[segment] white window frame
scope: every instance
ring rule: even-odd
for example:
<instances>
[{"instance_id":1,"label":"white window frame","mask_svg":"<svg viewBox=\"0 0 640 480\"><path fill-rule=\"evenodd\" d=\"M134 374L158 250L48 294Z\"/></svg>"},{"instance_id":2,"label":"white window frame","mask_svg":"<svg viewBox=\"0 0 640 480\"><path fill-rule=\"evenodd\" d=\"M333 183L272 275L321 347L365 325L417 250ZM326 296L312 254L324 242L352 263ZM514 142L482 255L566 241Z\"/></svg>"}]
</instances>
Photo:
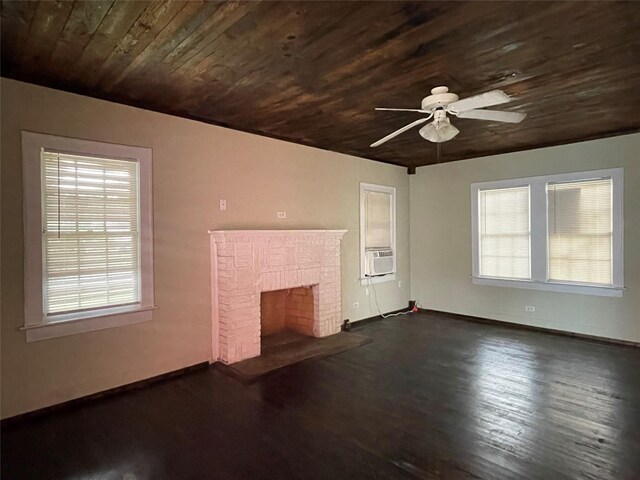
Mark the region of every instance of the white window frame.
<instances>
[{"instance_id":1,"label":"white window frame","mask_svg":"<svg viewBox=\"0 0 640 480\"><path fill-rule=\"evenodd\" d=\"M152 150L147 148L112 144L23 131L22 135L23 177L23 201L25 254L25 319L24 328L27 342L35 341L98 330L152 320L152 311L155 307L154 297L153 245L152 182ZM108 307L82 312L64 313L47 317L44 311L43 292L43 272L41 172L41 154L43 149L81 155L121 159L139 162L140 241L141 289L141 302L135 305Z\"/></svg>"},{"instance_id":2,"label":"white window frame","mask_svg":"<svg viewBox=\"0 0 640 480\"><path fill-rule=\"evenodd\" d=\"M472 238L472 283L479 285L509 287L569 293L616 297L621 297L624 289L624 248L623 244L624 228L623 206L624 190L624 168L615 168L504 180L471 184ZM609 176L612 180L612 213L613 217L612 250L613 273L611 286L602 286L577 283L554 281L548 279L548 236L547 213L547 196L546 187L547 183L556 183L581 181ZM530 185L531 257L531 280L525 280L484 277L479 274L479 214L478 191L483 190L515 187Z\"/></svg>"},{"instance_id":3,"label":"white window frame","mask_svg":"<svg viewBox=\"0 0 640 480\"><path fill-rule=\"evenodd\" d=\"M392 281L396 281L397 263L396 234L397 225L396 220L396 187L361 182L360 185L360 280L361 285L366 286L373 283L374 284ZM365 269L366 263L365 252L366 226L365 203L365 192L369 191L391 194L391 245L394 255L394 262L393 273L372 277L365 276Z\"/></svg>"}]
</instances>

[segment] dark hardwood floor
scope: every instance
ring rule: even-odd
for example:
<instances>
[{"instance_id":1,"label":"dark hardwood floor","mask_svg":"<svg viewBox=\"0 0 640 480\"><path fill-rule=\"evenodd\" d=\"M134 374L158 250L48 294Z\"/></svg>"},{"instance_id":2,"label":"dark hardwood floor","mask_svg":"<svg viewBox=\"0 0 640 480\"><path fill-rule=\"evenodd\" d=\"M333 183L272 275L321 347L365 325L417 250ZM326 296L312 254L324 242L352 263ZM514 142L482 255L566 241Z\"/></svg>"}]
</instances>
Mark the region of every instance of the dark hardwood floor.
<instances>
[{"instance_id":1,"label":"dark hardwood floor","mask_svg":"<svg viewBox=\"0 0 640 480\"><path fill-rule=\"evenodd\" d=\"M2 479L361 479L640 479L640 349L456 319L439 314L416 314L368 324L354 330L374 338L373 343L319 361L295 366L246 387L211 367L147 387L5 426L2 432Z\"/></svg>"}]
</instances>

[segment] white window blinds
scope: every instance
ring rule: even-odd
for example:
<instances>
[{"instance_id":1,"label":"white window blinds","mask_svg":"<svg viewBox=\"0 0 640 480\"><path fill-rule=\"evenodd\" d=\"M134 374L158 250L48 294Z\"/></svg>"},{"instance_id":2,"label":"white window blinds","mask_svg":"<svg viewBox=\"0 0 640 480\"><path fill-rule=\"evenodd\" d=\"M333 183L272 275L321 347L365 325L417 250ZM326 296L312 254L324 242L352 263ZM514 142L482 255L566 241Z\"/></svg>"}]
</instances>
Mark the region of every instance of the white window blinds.
<instances>
[{"instance_id":1,"label":"white window blinds","mask_svg":"<svg viewBox=\"0 0 640 480\"><path fill-rule=\"evenodd\" d=\"M612 193L612 182L610 178L547 184L548 206L548 245L549 253L548 264L550 280L588 283L604 285L612 285L612 234L613 230Z\"/></svg>"},{"instance_id":2,"label":"white window blinds","mask_svg":"<svg viewBox=\"0 0 640 480\"><path fill-rule=\"evenodd\" d=\"M48 315L136 303L140 303L139 169L136 161L120 160L58 153L43 150L41 157L42 166L44 301L44 311Z\"/></svg>"},{"instance_id":3,"label":"white window blinds","mask_svg":"<svg viewBox=\"0 0 640 480\"><path fill-rule=\"evenodd\" d=\"M488 277L523 279L530 279L530 222L529 218L530 198L529 186L478 191L479 213L479 243L480 275Z\"/></svg>"},{"instance_id":4,"label":"white window blinds","mask_svg":"<svg viewBox=\"0 0 640 480\"><path fill-rule=\"evenodd\" d=\"M392 248L392 217L391 213L392 203L392 194L383 192L365 190L365 249L382 248Z\"/></svg>"}]
</instances>

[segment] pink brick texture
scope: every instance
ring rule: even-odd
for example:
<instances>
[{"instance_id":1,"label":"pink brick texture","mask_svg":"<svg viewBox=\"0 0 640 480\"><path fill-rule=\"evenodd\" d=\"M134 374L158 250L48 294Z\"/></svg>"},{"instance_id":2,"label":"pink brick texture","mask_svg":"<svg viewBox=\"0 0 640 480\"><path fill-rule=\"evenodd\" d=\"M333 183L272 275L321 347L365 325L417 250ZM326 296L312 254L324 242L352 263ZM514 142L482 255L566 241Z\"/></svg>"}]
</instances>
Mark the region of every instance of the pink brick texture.
<instances>
[{"instance_id":1,"label":"pink brick texture","mask_svg":"<svg viewBox=\"0 0 640 480\"><path fill-rule=\"evenodd\" d=\"M342 237L347 230L309 230L210 231L213 252L215 256L212 260L214 303L213 321L218 333L218 360L228 364L260 355L260 302L261 292L308 287L313 287L313 319L301 314L299 320L300 327L315 337L325 337L339 332L341 325L341 287L340 250ZM307 303L310 299L299 300Z\"/></svg>"}]
</instances>

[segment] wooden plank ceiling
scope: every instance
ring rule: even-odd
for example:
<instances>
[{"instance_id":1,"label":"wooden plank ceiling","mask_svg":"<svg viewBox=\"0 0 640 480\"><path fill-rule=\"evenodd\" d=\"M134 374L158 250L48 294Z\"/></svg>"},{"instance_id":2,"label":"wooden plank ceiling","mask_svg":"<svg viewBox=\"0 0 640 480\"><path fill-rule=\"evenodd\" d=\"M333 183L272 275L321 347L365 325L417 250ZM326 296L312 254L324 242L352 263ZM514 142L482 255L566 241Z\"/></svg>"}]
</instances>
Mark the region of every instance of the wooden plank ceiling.
<instances>
[{"instance_id":1,"label":"wooden plank ceiling","mask_svg":"<svg viewBox=\"0 0 640 480\"><path fill-rule=\"evenodd\" d=\"M345 153L411 167L596 138L637 131L640 127L640 2L412 2L272 2L132 1L95 0L22 2L2 1L2 76ZM373 150L369 144L417 118L421 114L373 111L374 106L419 108L421 98L437 85L447 85L462 98L498 87L516 99L502 109L526 112L528 116L522 124L503 124L465 119L452 120L461 132L454 140L441 144L440 154L413 130Z\"/></svg>"}]
</instances>

